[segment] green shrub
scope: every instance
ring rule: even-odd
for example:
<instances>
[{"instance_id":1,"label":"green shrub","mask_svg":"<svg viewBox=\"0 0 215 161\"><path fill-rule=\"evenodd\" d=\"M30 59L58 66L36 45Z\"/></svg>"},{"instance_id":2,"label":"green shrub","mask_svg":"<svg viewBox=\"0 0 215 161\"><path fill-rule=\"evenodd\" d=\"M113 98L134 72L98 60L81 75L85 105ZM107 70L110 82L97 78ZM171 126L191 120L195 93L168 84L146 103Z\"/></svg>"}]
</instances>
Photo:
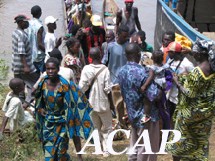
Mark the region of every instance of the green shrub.
<instances>
[{"instance_id":1,"label":"green shrub","mask_svg":"<svg viewBox=\"0 0 215 161\"><path fill-rule=\"evenodd\" d=\"M9 66L7 65L6 64L5 60L1 59L0 60L0 80L3 80L7 78L8 70L9 70Z\"/></svg>"},{"instance_id":2,"label":"green shrub","mask_svg":"<svg viewBox=\"0 0 215 161\"><path fill-rule=\"evenodd\" d=\"M5 134L4 137L3 141L0 142L0 158L2 158L5 160L15 161L20 160L24 161L31 160L30 158L37 160L40 160L43 155L42 153L42 149L41 144L38 140L38 138L36 134L35 125L34 123L30 124L29 124L22 128L16 131L9 136Z\"/></svg>"}]
</instances>

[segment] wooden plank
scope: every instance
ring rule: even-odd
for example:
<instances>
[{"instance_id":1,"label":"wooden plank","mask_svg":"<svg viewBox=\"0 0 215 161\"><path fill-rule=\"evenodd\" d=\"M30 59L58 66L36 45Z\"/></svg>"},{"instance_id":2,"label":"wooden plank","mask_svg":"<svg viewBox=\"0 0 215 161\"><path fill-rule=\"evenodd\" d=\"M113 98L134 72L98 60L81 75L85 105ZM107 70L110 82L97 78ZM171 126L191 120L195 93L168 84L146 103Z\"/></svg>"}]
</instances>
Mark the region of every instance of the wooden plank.
<instances>
[{"instance_id":1,"label":"wooden plank","mask_svg":"<svg viewBox=\"0 0 215 161\"><path fill-rule=\"evenodd\" d=\"M203 32L203 35L207 36L209 38L215 41L215 32Z\"/></svg>"}]
</instances>

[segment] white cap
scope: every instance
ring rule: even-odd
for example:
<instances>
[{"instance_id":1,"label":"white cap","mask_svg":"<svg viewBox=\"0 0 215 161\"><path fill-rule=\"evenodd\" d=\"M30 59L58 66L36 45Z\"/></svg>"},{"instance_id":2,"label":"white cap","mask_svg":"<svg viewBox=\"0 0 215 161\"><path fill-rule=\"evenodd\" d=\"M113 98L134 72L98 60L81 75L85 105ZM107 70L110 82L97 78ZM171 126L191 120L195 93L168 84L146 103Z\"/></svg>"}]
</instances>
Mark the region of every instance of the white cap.
<instances>
[{"instance_id":1,"label":"white cap","mask_svg":"<svg viewBox=\"0 0 215 161\"><path fill-rule=\"evenodd\" d=\"M45 24L48 25L49 23L53 23L57 21L59 19L57 19L52 16L49 16L45 18Z\"/></svg>"},{"instance_id":2,"label":"white cap","mask_svg":"<svg viewBox=\"0 0 215 161\"><path fill-rule=\"evenodd\" d=\"M101 16L97 15L92 15L91 19L90 19L92 23L93 26L102 26L102 23Z\"/></svg>"}]
</instances>

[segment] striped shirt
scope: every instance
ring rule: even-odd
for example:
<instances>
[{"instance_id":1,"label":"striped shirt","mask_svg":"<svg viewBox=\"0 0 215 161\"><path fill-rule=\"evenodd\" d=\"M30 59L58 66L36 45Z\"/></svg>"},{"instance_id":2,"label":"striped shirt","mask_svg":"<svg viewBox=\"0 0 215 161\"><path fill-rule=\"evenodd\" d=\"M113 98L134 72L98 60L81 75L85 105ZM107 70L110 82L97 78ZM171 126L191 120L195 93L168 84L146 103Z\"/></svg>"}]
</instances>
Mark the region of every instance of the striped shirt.
<instances>
[{"instance_id":1,"label":"striped shirt","mask_svg":"<svg viewBox=\"0 0 215 161\"><path fill-rule=\"evenodd\" d=\"M24 66L21 60L21 55L25 55L26 60L27 64L28 65L30 69L30 73L34 72L35 70L35 68L32 62L32 57L30 44L27 33L25 31L18 28L13 32L12 37L12 69L15 75L16 74L23 74L24 72Z\"/></svg>"}]
</instances>

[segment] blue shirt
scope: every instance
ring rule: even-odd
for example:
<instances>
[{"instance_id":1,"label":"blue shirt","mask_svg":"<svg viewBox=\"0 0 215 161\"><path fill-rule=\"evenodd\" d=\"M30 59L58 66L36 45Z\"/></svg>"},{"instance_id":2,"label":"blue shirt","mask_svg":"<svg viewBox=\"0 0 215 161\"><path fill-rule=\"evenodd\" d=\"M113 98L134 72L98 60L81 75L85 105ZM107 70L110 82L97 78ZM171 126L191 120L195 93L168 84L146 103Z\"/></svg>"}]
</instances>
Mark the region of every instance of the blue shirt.
<instances>
[{"instance_id":1,"label":"blue shirt","mask_svg":"<svg viewBox=\"0 0 215 161\"><path fill-rule=\"evenodd\" d=\"M122 95L126 105L128 116L130 123L135 127L141 127L145 126L141 124L140 121L143 116L144 112L144 104L143 99L145 96L140 91L140 89L142 85L146 80L148 76L148 73L145 68L138 64L134 62L127 62L127 64L121 68L119 72L118 79L120 86ZM155 121L154 122L159 120L158 113L158 109L153 105L152 104L151 113L151 121Z\"/></svg>"},{"instance_id":2,"label":"blue shirt","mask_svg":"<svg viewBox=\"0 0 215 161\"><path fill-rule=\"evenodd\" d=\"M108 49L112 47L113 44L114 46L115 41L113 41L108 43L106 42L105 41L102 45L102 48L104 49L102 49L104 53L103 57L101 62L103 63L101 64L108 65L109 57Z\"/></svg>"},{"instance_id":3,"label":"blue shirt","mask_svg":"<svg viewBox=\"0 0 215 161\"><path fill-rule=\"evenodd\" d=\"M127 42L123 44L119 44L116 42L112 43L111 44L108 48L109 55L108 64L108 68L110 72L110 75L111 81L113 84L117 84L118 82L118 78L117 78L120 68L126 64L127 60L125 53L125 48L128 42Z\"/></svg>"},{"instance_id":4,"label":"blue shirt","mask_svg":"<svg viewBox=\"0 0 215 161\"><path fill-rule=\"evenodd\" d=\"M44 61L45 56L45 52L43 52L43 51L39 49L38 45L38 41L37 36L38 32L43 25L41 20L34 18L30 21L29 20L29 25L30 25L28 29L28 33L29 39L31 46L31 50L33 62L39 62ZM43 44L44 46L45 32L46 31L43 31L42 36Z\"/></svg>"}]
</instances>

